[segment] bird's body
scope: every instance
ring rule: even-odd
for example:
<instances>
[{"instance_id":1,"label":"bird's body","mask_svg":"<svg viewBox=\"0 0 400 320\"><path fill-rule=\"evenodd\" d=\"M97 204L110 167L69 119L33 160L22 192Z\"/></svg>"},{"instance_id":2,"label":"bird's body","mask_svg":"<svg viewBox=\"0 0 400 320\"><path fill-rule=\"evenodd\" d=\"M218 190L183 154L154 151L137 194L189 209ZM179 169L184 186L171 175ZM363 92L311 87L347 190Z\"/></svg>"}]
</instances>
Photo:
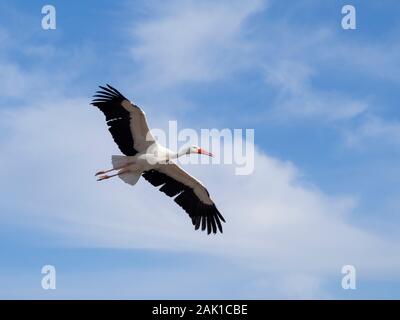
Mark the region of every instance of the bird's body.
<instances>
[{"instance_id":1,"label":"bird's body","mask_svg":"<svg viewBox=\"0 0 400 320\"><path fill-rule=\"evenodd\" d=\"M225 222L224 218L217 209L208 192L201 182L190 175L176 164L175 160L181 156L193 153L211 155L210 153L196 146L191 146L175 152L160 145L154 138L149 130L145 114L140 108L129 101L117 90L108 85L105 87L99 87L103 90L97 92L92 104L100 109L105 114L109 130L118 146L125 155L112 155L112 169L99 172L95 175L100 175L99 181L104 180L117 176L130 185L135 185L141 176L169 196L188 213L195 228L205 230L209 233L217 233L217 229L222 233L221 221ZM117 171L117 174L107 175L111 171Z\"/></svg>"}]
</instances>

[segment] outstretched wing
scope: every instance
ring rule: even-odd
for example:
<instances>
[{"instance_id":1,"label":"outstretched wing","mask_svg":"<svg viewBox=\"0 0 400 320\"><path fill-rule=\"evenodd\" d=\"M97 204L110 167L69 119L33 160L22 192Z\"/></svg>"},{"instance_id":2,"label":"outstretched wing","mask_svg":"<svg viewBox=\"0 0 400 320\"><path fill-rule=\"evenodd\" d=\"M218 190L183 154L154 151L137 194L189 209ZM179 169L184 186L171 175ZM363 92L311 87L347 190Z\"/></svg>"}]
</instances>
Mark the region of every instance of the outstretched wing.
<instances>
[{"instance_id":1,"label":"outstretched wing","mask_svg":"<svg viewBox=\"0 0 400 320\"><path fill-rule=\"evenodd\" d=\"M174 201L185 210L191 219L196 230L201 227L203 231L207 229L208 234L213 233L217 233L217 229L223 233L221 221L225 222L225 220L211 199L207 190L200 182L174 163L168 163L161 167L144 172L142 176L154 186L158 187L161 186L160 191L171 197L175 197Z\"/></svg>"},{"instance_id":2,"label":"outstretched wing","mask_svg":"<svg viewBox=\"0 0 400 320\"><path fill-rule=\"evenodd\" d=\"M100 109L106 117L106 121L109 127L109 130L115 142L118 146L122 153L128 156L134 156L136 153L144 151L156 141L149 131L145 114L139 107L133 104L120 93L119 91L107 84L107 87L100 86L101 90L97 91L91 104Z\"/></svg>"}]
</instances>

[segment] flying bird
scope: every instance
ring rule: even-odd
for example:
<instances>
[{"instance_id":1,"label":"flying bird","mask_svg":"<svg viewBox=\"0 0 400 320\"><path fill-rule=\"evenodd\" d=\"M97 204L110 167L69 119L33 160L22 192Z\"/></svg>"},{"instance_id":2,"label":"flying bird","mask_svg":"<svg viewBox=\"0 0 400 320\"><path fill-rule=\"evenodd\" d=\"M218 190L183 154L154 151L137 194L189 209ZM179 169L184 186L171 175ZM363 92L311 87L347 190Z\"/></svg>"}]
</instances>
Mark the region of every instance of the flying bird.
<instances>
[{"instance_id":1,"label":"flying bird","mask_svg":"<svg viewBox=\"0 0 400 320\"><path fill-rule=\"evenodd\" d=\"M182 156L194 153L212 156L212 154L197 146L190 146L175 152L160 145L152 135L147 124L146 115L142 109L124 97L118 90L107 84L107 86L99 86L101 90L97 91L91 104L101 110L105 116L108 128L116 144L124 155L112 155L112 169L97 172L98 182L117 176L127 184L135 185L141 176L168 196L173 198L176 203L188 214L196 230L207 230L208 234L212 233L223 232L222 224L225 220L210 197L209 193L201 182L189 174L176 164L175 160Z\"/></svg>"}]
</instances>

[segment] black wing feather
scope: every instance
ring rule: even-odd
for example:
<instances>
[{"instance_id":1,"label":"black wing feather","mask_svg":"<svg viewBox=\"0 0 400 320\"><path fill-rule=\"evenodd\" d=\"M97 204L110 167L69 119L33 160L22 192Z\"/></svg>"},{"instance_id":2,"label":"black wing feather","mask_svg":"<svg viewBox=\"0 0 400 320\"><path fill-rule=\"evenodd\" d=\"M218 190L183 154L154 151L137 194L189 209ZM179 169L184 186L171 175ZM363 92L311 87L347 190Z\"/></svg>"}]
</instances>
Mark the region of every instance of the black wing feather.
<instances>
[{"instance_id":1,"label":"black wing feather","mask_svg":"<svg viewBox=\"0 0 400 320\"><path fill-rule=\"evenodd\" d=\"M130 126L131 117L129 112L122 107L121 102L127 100L119 91L107 84L107 87L99 86L102 90L97 91L91 104L100 109L106 117L108 128L115 142L123 154L127 156L134 156L137 152L134 147L134 142Z\"/></svg>"},{"instance_id":2,"label":"black wing feather","mask_svg":"<svg viewBox=\"0 0 400 320\"><path fill-rule=\"evenodd\" d=\"M201 227L203 231L207 229L207 233L217 233L217 229L222 233L223 231L221 221L225 222L225 220L214 204L210 205L204 204L195 194L193 189L159 171L152 169L143 173L142 176L154 186L162 186L159 190L171 197L177 196L173 199L178 205L184 209L191 219L196 230Z\"/></svg>"}]
</instances>

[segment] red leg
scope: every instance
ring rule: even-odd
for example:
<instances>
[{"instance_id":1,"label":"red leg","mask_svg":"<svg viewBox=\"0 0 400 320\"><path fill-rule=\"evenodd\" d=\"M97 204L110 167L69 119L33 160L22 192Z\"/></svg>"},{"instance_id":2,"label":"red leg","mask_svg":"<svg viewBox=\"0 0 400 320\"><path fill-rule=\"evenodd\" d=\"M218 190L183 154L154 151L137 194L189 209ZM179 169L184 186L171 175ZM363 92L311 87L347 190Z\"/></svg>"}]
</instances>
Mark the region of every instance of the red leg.
<instances>
[{"instance_id":1,"label":"red leg","mask_svg":"<svg viewBox=\"0 0 400 320\"><path fill-rule=\"evenodd\" d=\"M107 170L100 171L95 174L95 176L101 175L105 175L105 174L116 170L120 170L126 168L132 164L130 163L129 163L124 166L119 167L115 168L114 168Z\"/></svg>"},{"instance_id":2,"label":"red leg","mask_svg":"<svg viewBox=\"0 0 400 320\"><path fill-rule=\"evenodd\" d=\"M100 181L108 179L119 175L125 173L129 171L130 170L121 170L121 171L115 174L111 175L103 175L98 178L97 181ZM112 170L116 170L118 169L114 169Z\"/></svg>"}]
</instances>

